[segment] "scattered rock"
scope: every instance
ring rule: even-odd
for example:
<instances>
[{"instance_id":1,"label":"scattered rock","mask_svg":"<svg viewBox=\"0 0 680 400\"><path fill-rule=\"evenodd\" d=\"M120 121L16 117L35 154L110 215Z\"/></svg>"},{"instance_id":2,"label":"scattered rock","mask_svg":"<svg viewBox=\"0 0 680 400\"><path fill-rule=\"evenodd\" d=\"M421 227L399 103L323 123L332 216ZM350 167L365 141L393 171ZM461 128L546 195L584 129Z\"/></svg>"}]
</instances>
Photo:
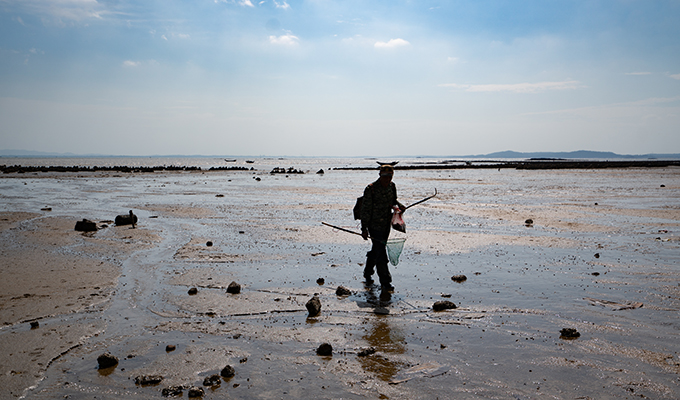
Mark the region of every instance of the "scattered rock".
<instances>
[{"instance_id":1,"label":"scattered rock","mask_svg":"<svg viewBox=\"0 0 680 400\"><path fill-rule=\"evenodd\" d=\"M595 206L599 205L596 201L594 204L595 205L597 205Z\"/></svg>"},{"instance_id":2,"label":"scattered rock","mask_svg":"<svg viewBox=\"0 0 680 400\"><path fill-rule=\"evenodd\" d=\"M467 279L466 275L460 274L462 275L455 275L451 277L451 281L452 280L459 283L466 281Z\"/></svg>"},{"instance_id":3,"label":"scattered rock","mask_svg":"<svg viewBox=\"0 0 680 400\"><path fill-rule=\"evenodd\" d=\"M662 188L667 187L663 184L661 184L660 187Z\"/></svg>"},{"instance_id":4,"label":"scattered rock","mask_svg":"<svg viewBox=\"0 0 680 400\"><path fill-rule=\"evenodd\" d=\"M137 223L138 219L136 215L130 210L129 214L124 214L116 216L115 221L115 225L117 226L128 225L133 225L133 228L136 223Z\"/></svg>"},{"instance_id":5,"label":"scattered rock","mask_svg":"<svg viewBox=\"0 0 680 400\"><path fill-rule=\"evenodd\" d=\"M222 194L218 194L217 193L216 197L220 198L225 196Z\"/></svg>"},{"instance_id":6,"label":"scattered rock","mask_svg":"<svg viewBox=\"0 0 680 400\"><path fill-rule=\"evenodd\" d=\"M533 219L528 219L526 220L525 221L525 225L528 227L533 226L534 222Z\"/></svg>"},{"instance_id":7,"label":"scattered rock","mask_svg":"<svg viewBox=\"0 0 680 400\"><path fill-rule=\"evenodd\" d=\"M446 300L448 301L438 301L433 304L433 310L436 311L441 311L449 309L456 309L457 307L453 302Z\"/></svg>"},{"instance_id":8,"label":"scattered rock","mask_svg":"<svg viewBox=\"0 0 680 400\"><path fill-rule=\"evenodd\" d=\"M170 397L181 396L183 393L183 386L179 385L177 386L171 386L167 388L162 389L162 396L166 397Z\"/></svg>"},{"instance_id":9,"label":"scattered rock","mask_svg":"<svg viewBox=\"0 0 680 400\"><path fill-rule=\"evenodd\" d=\"M325 279L323 278L318 278L316 281L317 284L320 285L324 285L325 283Z\"/></svg>"},{"instance_id":10,"label":"scattered rock","mask_svg":"<svg viewBox=\"0 0 680 400\"><path fill-rule=\"evenodd\" d=\"M319 169L317 172L317 174L324 174L324 170L323 169Z\"/></svg>"},{"instance_id":11,"label":"scattered rock","mask_svg":"<svg viewBox=\"0 0 680 400\"><path fill-rule=\"evenodd\" d=\"M213 246L213 242L211 241L207 241L206 244L207 247L209 247Z\"/></svg>"},{"instance_id":12,"label":"scattered rock","mask_svg":"<svg viewBox=\"0 0 680 400\"><path fill-rule=\"evenodd\" d=\"M216 374L213 374L213 375L206 377L203 382L203 386L218 386L221 384L221 380L220 375Z\"/></svg>"},{"instance_id":13,"label":"scattered rock","mask_svg":"<svg viewBox=\"0 0 680 400\"><path fill-rule=\"evenodd\" d=\"M332 346L328 343L323 343L318 347L316 351L317 355L322 356L332 356L332 350L333 352Z\"/></svg>"},{"instance_id":14,"label":"scattered rock","mask_svg":"<svg viewBox=\"0 0 680 400\"><path fill-rule=\"evenodd\" d=\"M441 297L446 298L450 298L453 296L450 294L442 294Z\"/></svg>"},{"instance_id":15,"label":"scattered rock","mask_svg":"<svg viewBox=\"0 0 680 400\"><path fill-rule=\"evenodd\" d=\"M600 258L600 254L599 253L595 253L594 256L596 258Z\"/></svg>"},{"instance_id":16,"label":"scattered rock","mask_svg":"<svg viewBox=\"0 0 680 400\"><path fill-rule=\"evenodd\" d=\"M107 368L112 367L118 364L119 361L117 357L114 356L109 353L104 353L97 358L98 366L99 364L99 369L103 369Z\"/></svg>"},{"instance_id":17,"label":"scattered rock","mask_svg":"<svg viewBox=\"0 0 680 400\"><path fill-rule=\"evenodd\" d=\"M336 290L336 295L341 296L348 296L352 294L352 293L350 290L343 286L338 286L338 287Z\"/></svg>"},{"instance_id":18,"label":"scattered rock","mask_svg":"<svg viewBox=\"0 0 680 400\"><path fill-rule=\"evenodd\" d=\"M560 338L563 339L569 339L567 340L574 339L580 337L580 333L574 328L565 328L560 330Z\"/></svg>"},{"instance_id":19,"label":"scattered rock","mask_svg":"<svg viewBox=\"0 0 680 400\"><path fill-rule=\"evenodd\" d=\"M31 329L35 329L39 328L39 322L37 321L34 321L30 322L30 325Z\"/></svg>"},{"instance_id":20,"label":"scattered rock","mask_svg":"<svg viewBox=\"0 0 680 400\"><path fill-rule=\"evenodd\" d=\"M261 178L260 177L256 177L255 180L259 182L260 180L261 182Z\"/></svg>"},{"instance_id":21,"label":"scattered rock","mask_svg":"<svg viewBox=\"0 0 680 400\"><path fill-rule=\"evenodd\" d=\"M245 231L240 231L237 233L241 234L245 234Z\"/></svg>"},{"instance_id":22,"label":"scattered rock","mask_svg":"<svg viewBox=\"0 0 680 400\"><path fill-rule=\"evenodd\" d=\"M96 223L92 221L85 219L81 220L83 221L78 221L75 226L75 230L77 231L86 232L96 231L97 229Z\"/></svg>"},{"instance_id":23,"label":"scattered rock","mask_svg":"<svg viewBox=\"0 0 680 400\"><path fill-rule=\"evenodd\" d=\"M227 365L221 370L220 375L225 378L230 378L234 376L235 376L235 370L231 365Z\"/></svg>"},{"instance_id":24,"label":"scattered rock","mask_svg":"<svg viewBox=\"0 0 680 400\"><path fill-rule=\"evenodd\" d=\"M171 344L166 346L166 352L171 352L175 350L176 350L176 345L173 345Z\"/></svg>"},{"instance_id":25,"label":"scattered rock","mask_svg":"<svg viewBox=\"0 0 680 400\"><path fill-rule=\"evenodd\" d=\"M234 281L233 281L228 285L227 292L228 293L235 294L239 294L241 290L241 285L237 283Z\"/></svg>"},{"instance_id":26,"label":"scattered rock","mask_svg":"<svg viewBox=\"0 0 680 400\"><path fill-rule=\"evenodd\" d=\"M42 210L40 211L52 211L52 208L50 207L45 207L40 209Z\"/></svg>"},{"instance_id":27,"label":"scattered rock","mask_svg":"<svg viewBox=\"0 0 680 400\"><path fill-rule=\"evenodd\" d=\"M446 349L447 347L448 346L444 344L440 344L440 349Z\"/></svg>"},{"instance_id":28,"label":"scattered rock","mask_svg":"<svg viewBox=\"0 0 680 400\"><path fill-rule=\"evenodd\" d=\"M306 307L308 311L308 317L314 317L320 315L321 305L319 298L315 295L306 303Z\"/></svg>"},{"instance_id":29,"label":"scattered rock","mask_svg":"<svg viewBox=\"0 0 680 400\"><path fill-rule=\"evenodd\" d=\"M199 292L198 291L196 287L193 287L189 289L188 294L191 295L195 295Z\"/></svg>"},{"instance_id":30,"label":"scattered rock","mask_svg":"<svg viewBox=\"0 0 680 400\"><path fill-rule=\"evenodd\" d=\"M590 274L594 276L598 276L601 274L598 272L594 272Z\"/></svg>"},{"instance_id":31,"label":"scattered rock","mask_svg":"<svg viewBox=\"0 0 680 400\"><path fill-rule=\"evenodd\" d=\"M188 397L191 398L195 398L204 396L205 393L203 389L199 387L193 386L189 388L188 393Z\"/></svg>"},{"instance_id":32,"label":"scattered rock","mask_svg":"<svg viewBox=\"0 0 680 400\"><path fill-rule=\"evenodd\" d=\"M376 349L372 347L366 349L362 349L361 351L359 351L357 355L360 357L365 357L373 354L376 353Z\"/></svg>"},{"instance_id":33,"label":"scattered rock","mask_svg":"<svg viewBox=\"0 0 680 400\"><path fill-rule=\"evenodd\" d=\"M151 385L156 385L160 383L163 379L163 377L159 375L144 375L140 376L135 377L135 384L138 385L144 386Z\"/></svg>"}]
</instances>

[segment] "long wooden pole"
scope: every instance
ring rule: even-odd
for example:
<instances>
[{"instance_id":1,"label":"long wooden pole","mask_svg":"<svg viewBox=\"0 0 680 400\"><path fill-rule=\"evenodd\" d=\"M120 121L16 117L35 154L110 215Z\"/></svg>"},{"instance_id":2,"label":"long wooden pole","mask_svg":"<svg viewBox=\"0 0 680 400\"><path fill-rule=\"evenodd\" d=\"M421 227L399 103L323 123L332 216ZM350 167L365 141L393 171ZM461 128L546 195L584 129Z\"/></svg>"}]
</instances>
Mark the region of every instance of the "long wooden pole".
<instances>
[{"instance_id":1,"label":"long wooden pole","mask_svg":"<svg viewBox=\"0 0 680 400\"><path fill-rule=\"evenodd\" d=\"M424 202L436 196L437 194L437 190L435 187L435 194L417 202L410 205L404 208L406 209Z\"/></svg>"},{"instance_id":2,"label":"long wooden pole","mask_svg":"<svg viewBox=\"0 0 680 400\"><path fill-rule=\"evenodd\" d=\"M362 236L362 234L357 232L340 227L326 223L327 222L321 222L322 224L339 230L357 235Z\"/></svg>"}]
</instances>

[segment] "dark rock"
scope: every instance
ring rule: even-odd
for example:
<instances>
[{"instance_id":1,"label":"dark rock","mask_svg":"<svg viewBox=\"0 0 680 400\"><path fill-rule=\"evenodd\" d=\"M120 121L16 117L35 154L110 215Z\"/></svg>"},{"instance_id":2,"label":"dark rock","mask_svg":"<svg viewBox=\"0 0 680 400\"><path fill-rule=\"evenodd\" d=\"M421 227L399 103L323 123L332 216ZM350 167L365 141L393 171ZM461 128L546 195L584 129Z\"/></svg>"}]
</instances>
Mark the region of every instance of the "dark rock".
<instances>
[{"instance_id":1,"label":"dark rock","mask_svg":"<svg viewBox=\"0 0 680 400\"><path fill-rule=\"evenodd\" d=\"M171 352L175 350L176 350L176 345L171 345L171 344L166 346L166 352Z\"/></svg>"},{"instance_id":2,"label":"dark rock","mask_svg":"<svg viewBox=\"0 0 680 400\"><path fill-rule=\"evenodd\" d=\"M331 356L333 351L332 346L328 343L324 343L319 346L316 351L317 355L322 356Z\"/></svg>"},{"instance_id":3,"label":"dark rock","mask_svg":"<svg viewBox=\"0 0 680 400\"><path fill-rule=\"evenodd\" d=\"M350 290L343 286L338 286L338 287L336 290L336 295L341 296L348 296L352 294L352 293Z\"/></svg>"},{"instance_id":4,"label":"dark rock","mask_svg":"<svg viewBox=\"0 0 680 400\"><path fill-rule=\"evenodd\" d=\"M144 386L151 385L156 385L160 383L163 379L163 377L159 375L144 375L140 376L135 377L135 384L138 385Z\"/></svg>"},{"instance_id":5,"label":"dark rock","mask_svg":"<svg viewBox=\"0 0 680 400\"><path fill-rule=\"evenodd\" d=\"M321 169L317 171L317 174L324 174L324 170L322 169Z\"/></svg>"},{"instance_id":6,"label":"dark rock","mask_svg":"<svg viewBox=\"0 0 680 400\"><path fill-rule=\"evenodd\" d=\"M449 309L456 309L457 307L453 302L446 300L448 301L438 301L433 304L433 310L436 311L441 311Z\"/></svg>"},{"instance_id":7,"label":"dark rock","mask_svg":"<svg viewBox=\"0 0 680 400\"><path fill-rule=\"evenodd\" d=\"M203 386L217 386L221 384L221 380L220 375L216 374L214 374L210 376L205 378L203 382Z\"/></svg>"},{"instance_id":8,"label":"dark rock","mask_svg":"<svg viewBox=\"0 0 680 400\"><path fill-rule=\"evenodd\" d=\"M83 221L78 221L75 226L75 230L77 231L86 232L96 231L97 229L96 223L92 221L85 219L81 220Z\"/></svg>"},{"instance_id":9,"label":"dark rock","mask_svg":"<svg viewBox=\"0 0 680 400\"><path fill-rule=\"evenodd\" d=\"M259 182L260 180L261 182L261 178L260 177L256 177L255 180Z\"/></svg>"},{"instance_id":10,"label":"dark rock","mask_svg":"<svg viewBox=\"0 0 680 400\"><path fill-rule=\"evenodd\" d=\"M182 396L184 387L180 385L176 386L171 386L162 390L162 396L167 397L169 397Z\"/></svg>"},{"instance_id":11,"label":"dark rock","mask_svg":"<svg viewBox=\"0 0 680 400\"><path fill-rule=\"evenodd\" d=\"M318 278L316 281L317 284L320 285L324 285L325 283L325 279L323 278Z\"/></svg>"},{"instance_id":12,"label":"dark rock","mask_svg":"<svg viewBox=\"0 0 680 400\"><path fill-rule=\"evenodd\" d=\"M213 242L211 241L207 241L206 244L207 247L209 247L213 246Z\"/></svg>"},{"instance_id":13,"label":"dark rock","mask_svg":"<svg viewBox=\"0 0 680 400\"><path fill-rule=\"evenodd\" d=\"M193 287L189 289L188 294L191 295L196 295L198 292L197 288Z\"/></svg>"},{"instance_id":14,"label":"dark rock","mask_svg":"<svg viewBox=\"0 0 680 400\"><path fill-rule=\"evenodd\" d=\"M99 364L99 369L103 369L107 368L112 367L118 364L119 361L117 357L114 356L109 353L104 353L97 358L98 366Z\"/></svg>"},{"instance_id":15,"label":"dark rock","mask_svg":"<svg viewBox=\"0 0 680 400\"><path fill-rule=\"evenodd\" d=\"M228 293L235 294L239 294L241 290L241 285L237 283L234 281L233 281L228 285L227 292Z\"/></svg>"},{"instance_id":16,"label":"dark rock","mask_svg":"<svg viewBox=\"0 0 680 400\"><path fill-rule=\"evenodd\" d=\"M525 221L525 225L528 226L532 226L534 222L533 219L528 219L526 220Z\"/></svg>"},{"instance_id":17,"label":"dark rock","mask_svg":"<svg viewBox=\"0 0 680 400\"><path fill-rule=\"evenodd\" d=\"M128 225L132 225L136 224L138 220L137 216L132 213L130 210L129 214L125 214L116 216L115 221L115 225L117 226Z\"/></svg>"},{"instance_id":18,"label":"dark rock","mask_svg":"<svg viewBox=\"0 0 680 400\"><path fill-rule=\"evenodd\" d=\"M667 187L663 184L661 184L660 187L662 188Z\"/></svg>"},{"instance_id":19,"label":"dark rock","mask_svg":"<svg viewBox=\"0 0 680 400\"><path fill-rule=\"evenodd\" d=\"M216 197L220 198L225 196L222 194L218 194L217 193Z\"/></svg>"},{"instance_id":20,"label":"dark rock","mask_svg":"<svg viewBox=\"0 0 680 400\"><path fill-rule=\"evenodd\" d=\"M227 365L221 370L220 375L225 378L230 378L234 376L235 376L235 370L231 365Z\"/></svg>"},{"instance_id":21,"label":"dark rock","mask_svg":"<svg viewBox=\"0 0 680 400\"><path fill-rule=\"evenodd\" d=\"M598 272L594 272L590 274L594 276L598 276L601 274Z\"/></svg>"},{"instance_id":22,"label":"dark rock","mask_svg":"<svg viewBox=\"0 0 680 400\"><path fill-rule=\"evenodd\" d=\"M560 338L563 339L575 339L579 337L580 337L580 333L574 328L565 328L560 330Z\"/></svg>"},{"instance_id":23,"label":"dark rock","mask_svg":"<svg viewBox=\"0 0 680 400\"><path fill-rule=\"evenodd\" d=\"M42 210L40 211L52 211L52 208L50 207L45 207L40 209Z\"/></svg>"},{"instance_id":24,"label":"dark rock","mask_svg":"<svg viewBox=\"0 0 680 400\"><path fill-rule=\"evenodd\" d=\"M450 278L455 282L461 283L462 282L466 281L467 279L466 275L460 274L462 275L455 275Z\"/></svg>"},{"instance_id":25,"label":"dark rock","mask_svg":"<svg viewBox=\"0 0 680 400\"><path fill-rule=\"evenodd\" d=\"M450 294L442 294L441 297L446 298L450 298L453 296Z\"/></svg>"},{"instance_id":26,"label":"dark rock","mask_svg":"<svg viewBox=\"0 0 680 400\"><path fill-rule=\"evenodd\" d=\"M205 393L203 389L199 387L193 386L189 388L188 393L188 397L191 398L195 398L204 396Z\"/></svg>"},{"instance_id":27,"label":"dark rock","mask_svg":"<svg viewBox=\"0 0 680 400\"><path fill-rule=\"evenodd\" d=\"M30 322L30 325L31 329L35 329L39 328L39 322L37 321L34 321Z\"/></svg>"},{"instance_id":28,"label":"dark rock","mask_svg":"<svg viewBox=\"0 0 680 400\"><path fill-rule=\"evenodd\" d=\"M361 357L365 357L373 354L376 353L376 349L372 347L370 348L364 349L358 352L358 356Z\"/></svg>"},{"instance_id":29,"label":"dark rock","mask_svg":"<svg viewBox=\"0 0 680 400\"><path fill-rule=\"evenodd\" d=\"M306 307L308 311L308 317L314 317L319 315L321 308L321 304L319 298L315 295L306 303Z\"/></svg>"},{"instance_id":30,"label":"dark rock","mask_svg":"<svg viewBox=\"0 0 680 400\"><path fill-rule=\"evenodd\" d=\"M600 258L600 254L599 253L595 253L594 256L596 258Z\"/></svg>"}]
</instances>

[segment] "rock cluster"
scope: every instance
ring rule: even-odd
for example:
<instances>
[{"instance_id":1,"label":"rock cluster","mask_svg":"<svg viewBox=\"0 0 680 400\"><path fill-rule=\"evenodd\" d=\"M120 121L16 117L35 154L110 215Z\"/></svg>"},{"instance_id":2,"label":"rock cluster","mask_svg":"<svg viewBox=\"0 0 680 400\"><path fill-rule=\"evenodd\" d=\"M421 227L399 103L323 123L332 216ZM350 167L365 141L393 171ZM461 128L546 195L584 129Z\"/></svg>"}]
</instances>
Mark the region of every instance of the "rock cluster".
<instances>
[{"instance_id":1,"label":"rock cluster","mask_svg":"<svg viewBox=\"0 0 680 400\"><path fill-rule=\"evenodd\" d=\"M455 275L450 278L455 282L461 283L462 282L466 281L467 279L466 275L461 274L459 275Z\"/></svg>"}]
</instances>

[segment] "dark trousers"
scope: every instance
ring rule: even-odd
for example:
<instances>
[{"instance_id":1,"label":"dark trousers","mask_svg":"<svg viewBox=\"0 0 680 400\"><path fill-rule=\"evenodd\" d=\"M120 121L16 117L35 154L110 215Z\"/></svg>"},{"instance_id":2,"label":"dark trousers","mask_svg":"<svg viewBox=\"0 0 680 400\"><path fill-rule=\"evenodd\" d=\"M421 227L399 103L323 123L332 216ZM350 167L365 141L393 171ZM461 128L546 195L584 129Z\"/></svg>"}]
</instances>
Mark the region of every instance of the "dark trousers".
<instances>
[{"instance_id":1,"label":"dark trousers","mask_svg":"<svg viewBox=\"0 0 680 400\"><path fill-rule=\"evenodd\" d=\"M388 268L388 258L386 248L386 244L390 231L390 227L389 226L385 229L368 228L372 243L372 248L367 254L367 259L364 271L364 277L368 279L372 276L375 267L382 287L391 284L392 278Z\"/></svg>"}]
</instances>

